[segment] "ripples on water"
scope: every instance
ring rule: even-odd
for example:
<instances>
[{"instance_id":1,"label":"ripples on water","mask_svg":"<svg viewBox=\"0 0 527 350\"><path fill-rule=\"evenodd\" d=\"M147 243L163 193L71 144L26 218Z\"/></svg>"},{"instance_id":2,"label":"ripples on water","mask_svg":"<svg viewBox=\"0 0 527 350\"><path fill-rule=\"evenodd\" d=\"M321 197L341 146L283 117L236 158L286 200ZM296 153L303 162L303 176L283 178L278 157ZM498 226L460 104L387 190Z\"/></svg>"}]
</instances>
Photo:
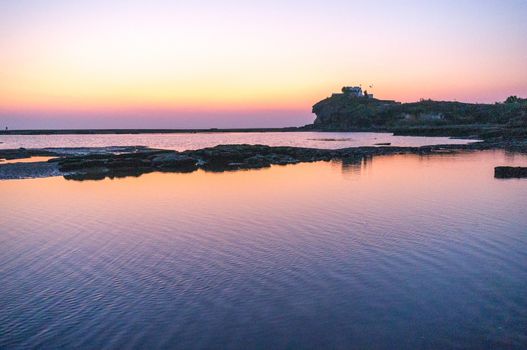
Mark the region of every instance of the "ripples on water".
<instances>
[{"instance_id":1,"label":"ripples on water","mask_svg":"<svg viewBox=\"0 0 527 350\"><path fill-rule=\"evenodd\" d=\"M494 180L493 167L499 164L527 164L527 158L496 152L477 152L462 155L378 157L360 164L320 163L277 166L267 169L221 173L149 174L136 178L80 182L54 178L0 182L0 348L42 347L47 348L276 348L520 348L527 343L527 180Z\"/></svg>"},{"instance_id":2,"label":"ripples on water","mask_svg":"<svg viewBox=\"0 0 527 350\"><path fill-rule=\"evenodd\" d=\"M23 147L28 148L63 147L88 147L129 146L142 145L154 148L171 149L181 151L189 149L197 149L215 146L221 144L263 144L273 146L289 146L336 149L345 147L372 146L377 143L390 143L394 146L419 146L435 144L464 144L475 140L452 139L445 137L427 137L397 136L387 133L340 133L334 132L330 133L310 132L275 132L263 133L227 133L151 134L117 135L113 134L107 135L0 135L0 148L6 149Z\"/></svg>"}]
</instances>

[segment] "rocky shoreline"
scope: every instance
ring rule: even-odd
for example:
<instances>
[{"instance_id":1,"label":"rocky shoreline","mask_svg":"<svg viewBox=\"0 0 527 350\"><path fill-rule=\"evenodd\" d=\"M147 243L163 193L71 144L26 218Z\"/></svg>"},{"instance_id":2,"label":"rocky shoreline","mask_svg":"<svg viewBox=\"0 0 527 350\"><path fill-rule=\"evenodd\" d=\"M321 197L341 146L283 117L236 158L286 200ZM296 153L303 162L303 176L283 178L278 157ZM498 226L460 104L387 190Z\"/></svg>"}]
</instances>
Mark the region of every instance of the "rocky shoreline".
<instances>
[{"instance_id":1,"label":"rocky shoreline","mask_svg":"<svg viewBox=\"0 0 527 350\"><path fill-rule=\"evenodd\" d=\"M106 178L115 178L140 175L153 172L192 172L200 169L213 172L266 168L272 165L284 165L305 162L328 161L334 160L346 162L357 162L365 158L384 155L401 154L409 154L426 155L442 153L461 152L476 150L503 149L513 152L527 153L527 141L514 141L488 142L478 142L465 145L440 145L417 147L396 147L390 146L345 148L336 150L293 147L276 147L244 144L232 145L224 145L196 150L190 150L181 152L150 148L141 146L123 147L22 149L0 150L0 179L11 179L56 176L63 176L67 179L78 180L100 180ZM37 156L52 157L48 161L44 162L2 164L1 160L23 159Z\"/></svg>"}]
</instances>

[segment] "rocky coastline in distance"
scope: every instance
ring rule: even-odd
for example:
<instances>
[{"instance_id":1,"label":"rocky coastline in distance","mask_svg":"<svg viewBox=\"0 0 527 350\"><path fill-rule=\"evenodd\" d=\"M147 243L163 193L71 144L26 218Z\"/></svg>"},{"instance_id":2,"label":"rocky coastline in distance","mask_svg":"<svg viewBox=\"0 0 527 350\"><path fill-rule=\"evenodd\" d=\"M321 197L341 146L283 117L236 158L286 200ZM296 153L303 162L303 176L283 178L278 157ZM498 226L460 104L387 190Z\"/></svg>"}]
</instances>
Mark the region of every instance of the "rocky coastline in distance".
<instances>
[{"instance_id":1,"label":"rocky coastline in distance","mask_svg":"<svg viewBox=\"0 0 527 350\"><path fill-rule=\"evenodd\" d=\"M314 123L298 127L264 128L154 129L47 129L25 130L1 130L0 135L55 135L78 134L141 134L214 133L245 132L301 132L305 131L334 132L387 132L403 136L438 136L471 138L493 142L521 140L527 139L527 98L511 96L504 101L491 104L446 101L422 100L417 102L403 103L392 100L383 100L375 98L371 94L363 93L359 87L344 87L341 93L335 93L313 105L312 111L316 116Z\"/></svg>"},{"instance_id":2,"label":"rocky coastline in distance","mask_svg":"<svg viewBox=\"0 0 527 350\"><path fill-rule=\"evenodd\" d=\"M521 139L527 139L527 99L514 96L508 97L505 101L492 104L468 103L453 101L436 101L428 99L423 99L418 102L404 103L391 100L384 100L378 99L367 93L363 93L360 87L344 87L341 93L337 93L316 103L311 110L316 116L314 123L303 128L320 131L381 131L392 132L396 135L419 136L436 136L465 137L490 141L497 141Z\"/></svg>"}]
</instances>

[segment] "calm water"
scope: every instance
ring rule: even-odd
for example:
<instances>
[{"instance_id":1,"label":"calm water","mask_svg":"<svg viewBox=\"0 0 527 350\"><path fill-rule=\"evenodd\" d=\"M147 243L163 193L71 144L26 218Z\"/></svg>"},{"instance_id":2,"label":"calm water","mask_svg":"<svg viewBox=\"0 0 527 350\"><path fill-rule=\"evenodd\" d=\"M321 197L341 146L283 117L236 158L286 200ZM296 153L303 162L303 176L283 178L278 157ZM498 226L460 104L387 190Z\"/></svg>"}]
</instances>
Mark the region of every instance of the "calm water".
<instances>
[{"instance_id":1,"label":"calm water","mask_svg":"<svg viewBox=\"0 0 527 350\"><path fill-rule=\"evenodd\" d=\"M271 133L210 133L188 134L147 134L123 135L0 135L0 148L7 149L23 147L28 148L63 147L94 147L117 146L129 146L142 145L154 148L171 149L181 151L189 149L197 149L215 146L221 144L263 144L273 146L292 146L335 149L348 147L367 146L372 146L377 143L390 143L394 146L419 146L437 144L465 144L475 140L450 139L446 137L426 137L394 136L388 133L343 133L299 132L273 132Z\"/></svg>"},{"instance_id":2,"label":"calm water","mask_svg":"<svg viewBox=\"0 0 527 350\"><path fill-rule=\"evenodd\" d=\"M0 348L220 348L383 348L524 348L527 343L527 180L494 180L492 167L499 165L527 164L527 157L508 155L502 152L478 152L459 155L377 157L363 164L319 163L277 166L267 169L221 173L158 174L115 180L76 182L58 178L0 181Z\"/></svg>"}]
</instances>

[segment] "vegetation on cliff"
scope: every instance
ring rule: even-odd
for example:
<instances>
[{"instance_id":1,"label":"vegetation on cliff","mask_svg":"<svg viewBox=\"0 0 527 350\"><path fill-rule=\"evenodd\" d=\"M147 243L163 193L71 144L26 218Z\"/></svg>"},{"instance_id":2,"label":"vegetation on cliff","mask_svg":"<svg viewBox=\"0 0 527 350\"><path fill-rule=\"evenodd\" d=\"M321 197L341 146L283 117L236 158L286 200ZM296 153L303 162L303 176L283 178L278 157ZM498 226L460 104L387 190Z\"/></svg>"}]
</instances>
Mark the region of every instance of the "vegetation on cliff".
<instances>
[{"instance_id":1,"label":"vegetation on cliff","mask_svg":"<svg viewBox=\"0 0 527 350\"><path fill-rule=\"evenodd\" d=\"M363 97L352 97L345 94L336 94L317 103L313 107L313 113L317 115L315 122L309 127L316 130L333 131L374 130L383 130L416 135L420 134L456 136L472 136L489 137L498 135L527 136L527 100L512 96L502 103L482 104L427 100L411 103L407 103Z\"/></svg>"}]
</instances>

